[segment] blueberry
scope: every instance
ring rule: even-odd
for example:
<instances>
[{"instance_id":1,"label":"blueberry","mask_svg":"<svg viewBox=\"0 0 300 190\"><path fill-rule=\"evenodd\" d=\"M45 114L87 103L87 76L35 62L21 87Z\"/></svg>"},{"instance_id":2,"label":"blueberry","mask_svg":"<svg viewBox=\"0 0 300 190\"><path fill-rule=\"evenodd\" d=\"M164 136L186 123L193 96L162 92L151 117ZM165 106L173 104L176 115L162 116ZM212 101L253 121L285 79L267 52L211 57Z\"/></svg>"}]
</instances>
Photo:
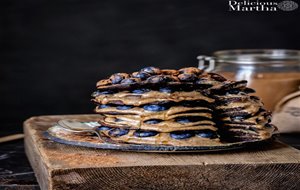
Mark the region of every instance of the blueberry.
<instances>
[{"instance_id":1,"label":"blueberry","mask_svg":"<svg viewBox=\"0 0 300 190\"><path fill-rule=\"evenodd\" d=\"M137 82L135 79L131 78L125 78L127 79L123 79L121 82L121 84L132 84Z\"/></svg>"},{"instance_id":2,"label":"blueberry","mask_svg":"<svg viewBox=\"0 0 300 190\"><path fill-rule=\"evenodd\" d=\"M232 115L231 120L244 120L245 117L243 116L233 116Z\"/></svg>"},{"instance_id":3,"label":"blueberry","mask_svg":"<svg viewBox=\"0 0 300 190\"><path fill-rule=\"evenodd\" d=\"M121 82L124 78L121 76L115 75L117 76L115 76L111 79L112 83L113 84L117 84Z\"/></svg>"},{"instance_id":4,"label":"blueberry","mask_svg":"<svg viewBox=\"0 0 300 190\"><path fill-rule=\"evenodd\" d=\"M171 132L170 135L172 138L177 139L186 139L194 136L195 134L190 131L177 131L175 132Z\"/></svg>"},{"instance_id":5,"label":"blueberry","mask_svg":"<svg viewBox=\"0 0 300 190\"><path fill-rule=\"evenodd\" d=\"M101 91L103 92L96 90L98 91L93 92L91 96L94 97L96 97L100 95L109 94L113 94L113 92L111 91Z\"/></svg>"},{"instance_id":6,"label":"blueberry","mask_svg":"<svg viewBox=\"0 0 300 190\"><path fill-rule=\"evenodd\" d=\"M188 123L192 121L188 118L184 117L183 118L179 118L175 119L176 122L181 123Z\"/></svg>"},{"instance_id":7,"label":"blueberry","mask_svg":"<svg viewBox=\"0 0 300 190\"><path fill-rule=\"evenodd\" d=\"M144 109L148 111L154 111L152 112L158 111L162 111L167 109L165 106L161 105L146 105L142 107L144 108Z\"/></svg>"},{"instance_id":8,"label":"blueberry","mask_svg":"<svg viewBox=\"0 0 300 190\"><path fill-rule=\"evenodd\" d=\"M161 75L156 75L149 77L146 81L146 82L151 83L157 84L161 83L160 84L168 82L170 82L174 81L174 78L170 77L171 76Z\"/></svg>"},{"instance_id":9,"label":"blueberry","mask_svg":"<svg viewBox=\"0 0 300 190\"><path fill-rule=\"evenodd\" d=\"M146 131L142 130L138 130L134 132L134 136L139 137L149 137L154 136L158 134L158 132L154 131Z\"/></svg>"},{"instance_id":10,"label":"blueberry","mask_svg":"<svg viewBox=\"0 0 300 190\"><path fill-rule=\"evenodd\" d=\"M108 133L110 136L114 137L118 137L128 134L129 130L128 129L114 128L115 129L111 129Z\"/></svg>"},{"instance_id":11,"label":"blueberry","mask_svg":"<svg viewBox=\"0 0 300 190\"><path fill-rule=\"evenodd\" d=\"M111 129L111 127L105 126L101 126L97 129L100 131L106 131Z\"/></svg>"},{"instance_id":12,"label":"blueberry","mask_svg":"<svg viewBox=\"0 0 300 190\"><path fill-rule=\"evenodd\" d=\"M99 91L96 91L91 94L92 97L96 97L100 95L101 95Z\"/></svg>"},{"instance_id":13,"label":"blueberry","mask_svg":"<svg viewBox=\"0 0 300 190\"><path fill-rule=\"evenodd\" d=\"M151 120L144 121L144 123L149 124L157 124L161 122L163 120L155 119L149 119Z\"/></svg>"},{"instance_id":14,"label":"blueberry","mask_svg":"<svg viewBox=\"0 0 300 190\"><path fill-rule=\"evenodd\" d=\"M208 130L204 130L196 132L196 135L203 138L217 138L217 136L215 132Z\"/></svg>"},{"instance_id":15,"label":"blueberry","mask_svg":"<svg viewBox=\"0 0 300 190\"><path fill-rule=\"evenodd\" d=\"M173 91L171 88L167 87L163 87L158 89L160 90L158 91L165 93L172 93Z\"/></svg>"},{"instance_id":16,"label":"blueberry","mask_svg":"<svg viewBox=\"0 0 300 190\"><path fill-rule=\"evenodd\" d=\"M158 74L160 71L161 70L155 67L148 67L141 69L141 71L139 72L143 73L143 72L151 74Z\"/></svg>"},{"instance_id":17,"label":"blueberry","mask_svg":"<svg viewBox=\"0 0 300 190\"><path fill-rule=\"evenodd\" d=\"M115 73L117 74L113 74L109 79L111 80L112 84L118 84L119 83L124 79L128 78L130 76L126 73Z\"/></svg>"},{"instance_id":18,"label":"blueberry","mask_svg":"<svg viewBox=\"0 0 300 190\"><path fill-rule=\"evenodd\" d=\"M121 110L127 110L132 108L134 106L123 105L119 105L121 106L117 106L116 109Z\"/></svg>"},{"instance_id":19,"label":"blueberry","mask_svg":"<svg viewBox=\"0 0 300 190\"><path fill-rule=\"evenodd\" d=\"M142 94L146 92L149 92L151 90L149 89L136 89L131 92L137 94Z\"/></svg>"},{"instance_id":20,"label":"blueberry","mask_svg":"<svg viewBox=\"0 0 300 190\"><path fill-rule=\"evenodd\" d=\"M101 104L103 105L99 105L98 108L103 109L103 108L107 108L112 107L106 104Z\"/></svg>"},{"instance_id":21,"label":"blueberry","mask_svg":"<svg viewBox=\"0 0 300 190\"><path fill-rule=\"evenodd\" d=\"M134 77L139 78L143 80L148 78L152 75L146 72L138 72L138 73L134 75Z\"/></svg>"},{"instance_id":22,"label":"blueberry","mask_svg":"<svg viewBox=\"0 0 300 190\"><path fill-rule=\"evenodd\" d=\"M103 91L101 92L99 93L101 94L113 94L113 91Z\"/></svg>"}]
</instances>

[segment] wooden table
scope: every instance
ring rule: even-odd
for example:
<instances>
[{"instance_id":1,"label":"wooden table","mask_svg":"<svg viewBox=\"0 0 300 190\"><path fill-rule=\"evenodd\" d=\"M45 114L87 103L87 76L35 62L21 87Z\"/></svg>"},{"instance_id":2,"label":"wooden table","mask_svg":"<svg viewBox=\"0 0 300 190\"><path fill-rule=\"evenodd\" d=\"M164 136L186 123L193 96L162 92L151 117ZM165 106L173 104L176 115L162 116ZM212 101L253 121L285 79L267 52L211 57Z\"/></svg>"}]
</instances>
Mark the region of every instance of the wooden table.
<instances>
[{"instance_id":1,"label":"wooden table","mask_svg":"<svg viewBox=\"0 0 300 190\"><path fill-rule=\"evenodd\" d=\"M42 136L42 132L60 119L71 118L93 119L96 115L71 115L67 116L46 116L30 118L24 125L25 137L25 144L26 152L42 189L114 189L118 188L127 189L175 189L179 188L190 189L199 189L203 188L218 189L296 189L300 187L300 151L280 142L276 142L269 146L259 147L255 149L230 151L231 152L191 154L165 154L125 152L105 150L99 150L65 145L53 142L46 139Z\"/></svg>"}]
</instances>

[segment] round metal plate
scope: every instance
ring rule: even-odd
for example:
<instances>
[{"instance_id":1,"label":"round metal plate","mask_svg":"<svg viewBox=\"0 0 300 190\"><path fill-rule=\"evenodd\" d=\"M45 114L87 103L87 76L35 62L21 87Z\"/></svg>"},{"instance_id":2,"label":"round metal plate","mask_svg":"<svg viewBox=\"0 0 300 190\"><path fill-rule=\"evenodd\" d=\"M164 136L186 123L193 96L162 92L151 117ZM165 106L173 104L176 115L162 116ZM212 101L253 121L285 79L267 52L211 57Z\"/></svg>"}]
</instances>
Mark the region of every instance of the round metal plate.
<instances>
[{"instance_id":1,"label":"round metal plate","mask_svg":"<svg viewBox=\"0 0 300 190\"><path fill-rule=\"evenodd\" d=\"M209 146L181 146L159 145L152 145L136 144L118 143L116 144L104 142L96 136L86 135L82 135L71 132L57 125L50 128L44 132L44 136L52 141L64 144L76 146L86 147L100 149L104 149L126 151L149 152L169 153L184 152L203 152L220 151L224 151L256 146L264 144L272 139L263 140L259 141L252 141L232 143L225 143L221 145Z\"/></svg>"}]
</instances>

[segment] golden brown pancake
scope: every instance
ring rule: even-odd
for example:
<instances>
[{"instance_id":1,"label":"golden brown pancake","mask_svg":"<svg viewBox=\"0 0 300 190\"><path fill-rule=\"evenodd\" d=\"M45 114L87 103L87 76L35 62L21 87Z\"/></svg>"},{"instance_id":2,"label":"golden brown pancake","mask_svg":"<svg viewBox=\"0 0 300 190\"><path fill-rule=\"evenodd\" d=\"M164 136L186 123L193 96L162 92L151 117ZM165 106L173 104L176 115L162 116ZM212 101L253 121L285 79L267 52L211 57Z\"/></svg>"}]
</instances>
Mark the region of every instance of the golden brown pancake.
<instances>
[{"instance_id":1,"label":"golden brown pancake","mask_svg":"<svg viewBox=\"0 0 300 190\"><path fill-rule=\"evenodd\" d=\"M104 116L104 117L100 119L99 123L104 126L106 126L114 128L138 129L147 130L154 130L160 132L185 131L183 130L198 130L209 129L215 131L217 130L213 121L206 119L200 119L197 121L193 121L186 123L179 122L175 119L171 120L161 120L153 119L147 120L144 122L137 119L133 119L129 117L124 117L120 116L114 117L110 117Z\"/></svg>"},{"instance_id":2,"label":"golden brown pancake","mask_svg":"<svg viewBox=\"0 0 300 190\"><path fill-rule=\"evenodd\" d=\"M188 131L175 131L168 133L159 132L153 131L131 130L121 129L115 128L108 130L101 130L105 135L114 141L118 142L122 142L140 144L158 144L162 145L185 146L204 146L211 145L209 146L218 145L222 145L217 135L214 131L207 130L193 131L194 130Z\"/></svg>"},{"instance_id":3,"label":"golden brown pancake","mask_svg":"<svg viewBox=\"0 0 300 190\"><path fill-rule=\"evenodd\" d=\"M197 91L187 91L189 92L181 91L177 91L169 93L167 92L161 92L148 89L150 91L140 94L132 92L124 91L123 91L112 94L103 94L95 95L94 100L94 102L101 104L114 104L131 105L138 106L146 104L164 102L170 102L191 101L201 101L199 100L205 101L208 103L213 103L214 99L208 97L203 95L201 92Z\"/></svg>"}]
</instances>

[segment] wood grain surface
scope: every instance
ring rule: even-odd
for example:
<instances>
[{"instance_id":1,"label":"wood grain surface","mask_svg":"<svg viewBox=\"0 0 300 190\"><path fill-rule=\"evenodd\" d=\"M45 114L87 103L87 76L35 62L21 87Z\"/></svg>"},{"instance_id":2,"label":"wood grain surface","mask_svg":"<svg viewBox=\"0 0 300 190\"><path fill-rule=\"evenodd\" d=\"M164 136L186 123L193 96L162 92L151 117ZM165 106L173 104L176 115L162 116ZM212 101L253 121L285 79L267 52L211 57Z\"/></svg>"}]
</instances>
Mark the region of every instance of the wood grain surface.
<instances>
[{"instance_id":1,"label":"wood grain surface","mask_svg":"<svg viewBox=\"0 0 300 190\"><path fill-rule=\"evenodd\" d=\"M126 152L107 150L100 150L88 148L65 145L53 142L43 137L42 133L48 128L56 122L61 119L75 118L84 121L97 121L97 115L63 115L59 116L47 116L33 117L24 122L25 142L26 153L34 170L42 190L43 189L78 189L82 190L87 189L300 189L300 151L280 142L275 142L271 145L244 150L238 150L227 152L205 153L193 153L167 154Z\"/></svg>"}]
</instances>

